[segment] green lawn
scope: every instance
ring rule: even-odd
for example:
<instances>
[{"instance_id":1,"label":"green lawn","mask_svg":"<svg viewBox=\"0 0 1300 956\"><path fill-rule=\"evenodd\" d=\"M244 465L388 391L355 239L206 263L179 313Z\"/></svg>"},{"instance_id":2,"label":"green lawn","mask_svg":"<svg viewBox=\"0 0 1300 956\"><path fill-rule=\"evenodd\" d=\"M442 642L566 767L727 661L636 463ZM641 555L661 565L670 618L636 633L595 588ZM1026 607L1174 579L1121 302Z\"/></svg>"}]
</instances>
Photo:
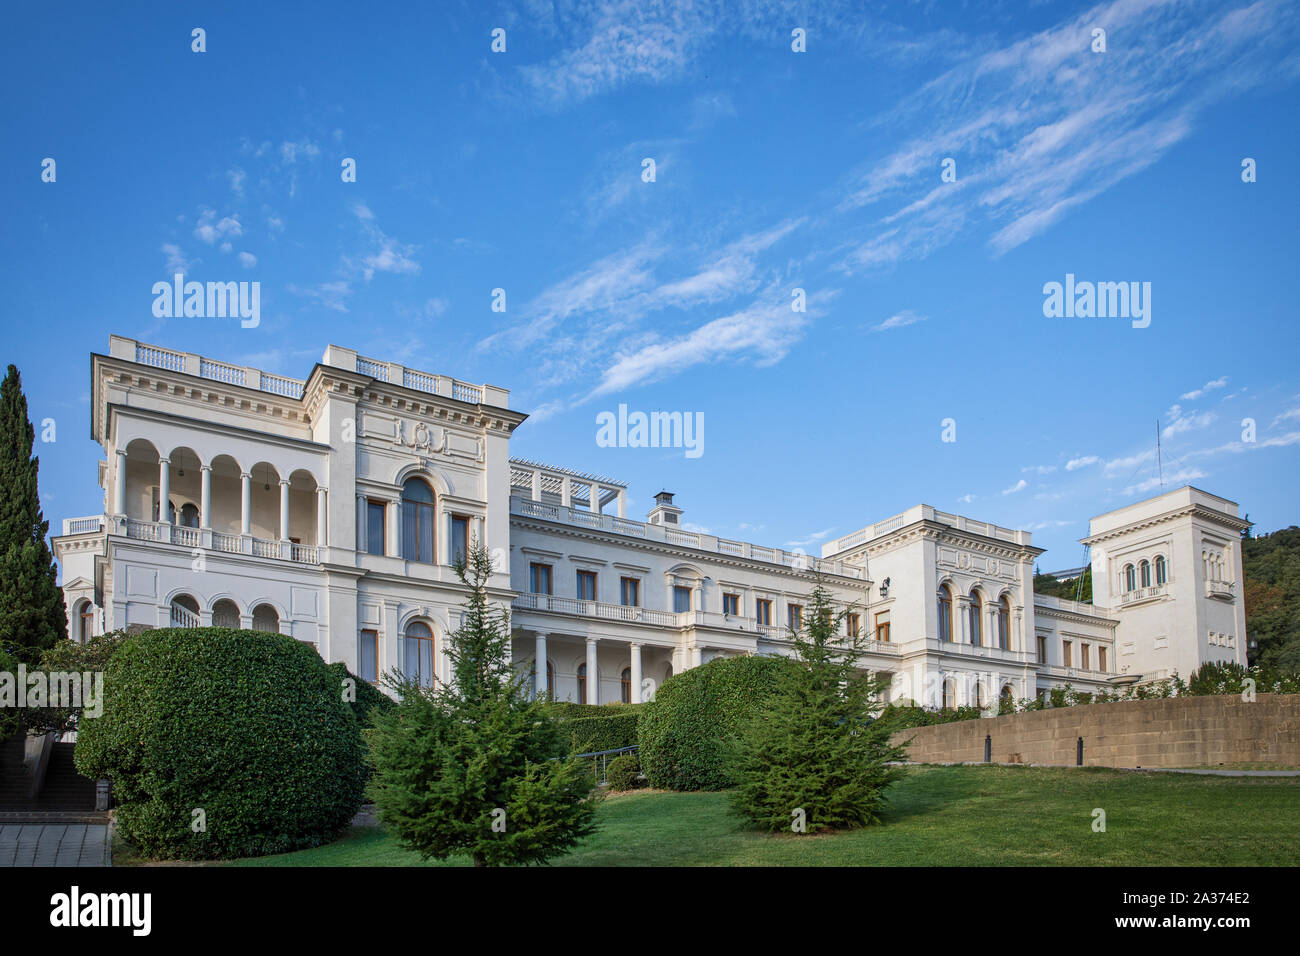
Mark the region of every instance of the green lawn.
<instances>
[{"instance_id":1,"label":"green lawn","mask_svg":"<svg viewBox=\"0 0 1300 956\"><path fill-rule=\"evenodd\" d=\"M1300 778L1238 778L1122 772L1113 770L956 766L915 768L891 790L891 804L883 826L828 835L763 835L743 830L728 812L726 794L643 792L610 797L599 810L600 831L572 853L553 862L560 866L839 865L865 866L952 865L1293 865L1300 856ZM362 827L332 845L306 851L238 862L249 866L467 865L466 859L424 865L417 854L400 849L381 827ZM1106 833L1092 831L1094 807L1106 810Z\"/></svg>"}]
</instances>

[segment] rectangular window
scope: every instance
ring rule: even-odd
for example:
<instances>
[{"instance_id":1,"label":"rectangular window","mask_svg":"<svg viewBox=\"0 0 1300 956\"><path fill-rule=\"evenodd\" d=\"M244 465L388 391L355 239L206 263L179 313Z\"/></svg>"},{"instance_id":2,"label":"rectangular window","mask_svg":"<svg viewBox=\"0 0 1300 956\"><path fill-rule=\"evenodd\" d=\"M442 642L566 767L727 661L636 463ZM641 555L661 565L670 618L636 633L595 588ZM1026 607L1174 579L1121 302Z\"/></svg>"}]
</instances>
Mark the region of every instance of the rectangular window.
<instances>
[{"instance_id":1,"label":"rectangular window","mask_svg":"<svg viewBox=\"0 0 1300 956\"><path fill-rule=\"evenodd\" d=\"M1082 668L1086 670L1090 669L1090 646L1086 644L1081 644L1080 649L1080 664Z\"/></svg>"},{"instance_id":2,"label":"rectangular window","mask_svg":"<svg viewBox=\"0 0 1300 956\"><path fill-rule=\"evenodd\" d=\"M1047 641L1046 637L1042 635L1037 635L1037 659L1039 663L1047 664Z\"/></svg>"},{"instance_id":3,"label":"rectangular window","mask_svg":"<svg viewBox=\"0 0 1300 956\"><path fill-rule=\"evenodd\" d=\"M859 636L860 632L860 615L855 613L846 615L846 628L848 636L855 638Z\"/></svg>"},{"instance_id":4,"label":"rectangular window","mask_svg":"<svg viewBox=\"0 0 1300 956\"><path fill-rule=\"evenodd\" d=\"M723 593L723 615L734 616L739 616L739 595Z\"/></svg>"},{"instance_id":5,"label":"rectangular window","mask_svg":"<svg viewBox=\"0 0 1300 956\"><path fill-rule=\"evenodd\" d=\"M620 585L620 598L622 606L635 607L640 607L639 592L639 587L640 583L639 579L626 577L622 577Z\"/></svg>"},{"instance_id":6,"label":"rectangular window","mask_svg":"<svg viewBox=\"0 0 1300 956\"><path fill-rule=\"evenodd\" d=\"M803 607L799 604L788 604L788 627L792 630L799 631L802 627L802 613Z\"/></svg>"},{"instance_id":7,"label":"rectangular window","mask_svg":"<svg viewBox=\"0 0 1300 956\"><path fill-rule=\"evenodd\" d=\"M386 503L372 499L367 499L366 513L367 521L367 550L369 554L382 555L386 553L385 541Z\"/></svg>"},{"instance_id":8,"label":"rectangular window","mask_svg":"<svg viewBox=\"0 0 1300 956\"><path fill-rule=\"evenodd\" d=\"M756 599L755 604L756 621L760 625L770 626L771 622L771 615L772 601L769 599Z\"/></svg>"},{"instance_id":9,"label":"rectangular window","mask_svg":"<svg viewBox=\"0 0 1300 956\"><path fill-rule=\"evenodd\" d=\"M378 679L378 665L377 661L378 643L378 633L373 630L362 630L360 634L359 653L359 675L362 679L375 684Z\"/></svg>"},{"instance_id":10,"label":"rectangular window","mask_svg":"<svg viewBox=\"0 0 1300 956\"><path fill-rule=\"evenodd\" d=\"M1107 671L1107 649L1104 647L1098 647L1098 667L1100 671L1105 672Z\"/></svg>"},{"instance_id":11,"label":"rectangular window","mask_svg":"<svg viewBox=\"0 0 1300 956\"><path fill-rule=\"evenodd\" d=\"M673 591L673 611L679 613L691 611L691 592L690 588L682 586L674 586Z\"/></svg>"},{"instance_id":12,"label":"rectangular window","mask_svg":"<svg viewBox=\"0 0 1300 956\"><path fill-rule=\"evenodd\" d=\"M596 593L597 577L595 572L580 570L577 573L577 597L580 600L591 601L596 601Z\"/></svg>"},{"instance_id":13,"label":"rectangular window","mask_svg":"<svg viewBox=\"0 0 1300 956\"><path fill-rule=\"evenodd\" d=\"M468 534L469 520L466 516L452 515L451 520L451 535L450 539L451 551L448 559L452 565L466 560L468 551Z\"/></svg>"},{"instance_id":14,"label":"rectangular window","mask_svg":"<svg viewBox=\"0 0 1300 956\"><path fill-rule=\"evenodd\" d=\"M552 594L552 568L548 564L530 563L530 592L534 594Z\"/></svg>"},{"instance_id":15,"label":"rectangular window","mask_svg":"<svg viewBox=\"0 0 1300 956\"><path fill-rule=\"evenodd\" d=\"M875 640L883 642L889 642L890 638L890 613L886 611L877 613L875 617Z\"/></svg>"},{"instance_id":16,"label":"rectangular window","mask_svg":"<svg viewBox=\"0 0 1300 956\"><path fill-rule=\"evenodd\" d=\"M1063 657L1063 664L1067 667L1072 666L1072 641L1062 641Z\"/></svg>"}]
</instances>

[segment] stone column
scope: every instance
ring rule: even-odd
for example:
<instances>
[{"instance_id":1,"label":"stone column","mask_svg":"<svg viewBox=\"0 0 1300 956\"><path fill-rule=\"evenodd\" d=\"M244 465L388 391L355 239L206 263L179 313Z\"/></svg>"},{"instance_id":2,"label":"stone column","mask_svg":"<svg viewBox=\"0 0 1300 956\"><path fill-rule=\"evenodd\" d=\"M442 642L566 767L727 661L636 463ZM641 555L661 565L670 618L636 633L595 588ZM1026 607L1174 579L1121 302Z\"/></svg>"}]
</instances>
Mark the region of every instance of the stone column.
<instances>
[{"instance_id":1,"label":"stone column","mask_svg":"<svg viewBox=\"0 0 1300 956\"><path fill-rule=\"evenodd\" d=\"M280 491L280 505L279 536L282 541L287 541L289 537L289 480L282 478L279 483Z\"/></svg>"},{"instance_id":2,"label":"stone column","mask_svg":"<svg viewBox=\"0 0 1300 956\"><path fill-rule=\"evenodd\" d=\"M601 511L600 497L601 493L601 487L594 482L589 485L590 491L590 496L589 501L591 514L600 515Z\"/></svg>"},{"instance_id":3,"label":"stone column","mask_svg":"<svg viewBox=\"0 0 1300 956\"><path fill-rule=\"evenodd\" d=\"M356 520L357 536L356 547L359 552L368 552L368 512L366 496L359 493L356 496Z\"/></svg>"},{"instance_id":4,"label":"stone column","mask_svg":"<svg viewBox=\"0 0 1300 956\"><path fill-rule=\"evenodd\" d=\"M617 516L620 518L626 518L626 493L624 489L620 489L617 493Z\"/></svg>"},{"instance_id":5,"label":"stone column","mask_svg":"<svg viewBox=\"0 0 1300 956\"><path fill-rule=\"evenodd\" d=\"M533 470L531 478L531 497L533 501L541 501L541 473L537 470Z\"/></svg>"},{"instance_id":6,"label":"stone column","mask_svg":"<svg viewBox=\"0 0 1300 956\"><path fill-rule=\"evenodd\" d=\"M631 643L630 648L631 659L630 664L630 702L636 704L642 703L642 657L641 652L643 646L639 643Z\"/></svg>"},{"instance_id":7,"label":"stone column","mask_svg":"<svg viewBox=\"0 0 1300 956\"><path fill-rule=\"evenodd\" d=\"M973 643L973 634L969 634L968 619L970 603L966 597L956 597L953 608L954 618L953 640L958 643L963 644Z\"/></svg>"},{"instance_id":8,"label":"stone column","mask_svg":"<svg viewBox=\"0 0 1300 956\"><path fill-rule=\"evenodd\" d=\"M126 450L116 449L116 469L114 495L114 514L125 515L127 460Z\"/></svg>"},{"instance_id":9,"label":"stone column","mask_svg":"<svg viewBox=\"0 0 1300 956\"><path fill-rule=\"evenodd\" d=\"M241 472L241 535L247 535L251 534L251 477L249 473Z\"/></svg>"},{"instance_id":10,"label":"stone column","mask_svg":"<svg viewBox=\"0 0 1300 956\"><path fill-rule=\"evenodd\" d=\"M571 478L566 475L561 479L561 505L567 508L572 506L572 485Z\"/></svg>"},{"instance_id":11,"label":"stone column","mask_svg":"<svg viewBox=\"0 0 1300 956\"><path fill-rule=\"evenodd\" d=\"M594 705L599 703L599 682L597 648L597 639L589 637L586 642L586 661L587 669L586 692L586 703Z\"/></svg>"},{"instance_id":12,"label":"stone column","mask_svg":"<svg viewBox=\"0 0 1300 956\"><path fill-rule=\"evenodd\" d=\"M201 529L209 529L211 525L211 465L201 465L201 483L200 516L199 523Z\"/></svg>"},{"instance_id":13,"label":"stone column","mask_svg":"<svg viewBox=\"0 0 1300 956\"><path fill-rule=\"evenodd\" d=\"M170 510L169 506L170 488L170 464L168 458L159 458L159 510L158 521L163 524L170 524Z\"/></svg>"},{"instance_id":14,"label":"stone column","mask_svg":"<svg viewBox=\"0 0 1300 956\"><path fill-rule=\"evenodd\" d=\"M547 637L545 633L538 632L535 636L535 672L534 683L535 695L539 697L548 692L547 671Z\"/></svg>"}]
</instances>

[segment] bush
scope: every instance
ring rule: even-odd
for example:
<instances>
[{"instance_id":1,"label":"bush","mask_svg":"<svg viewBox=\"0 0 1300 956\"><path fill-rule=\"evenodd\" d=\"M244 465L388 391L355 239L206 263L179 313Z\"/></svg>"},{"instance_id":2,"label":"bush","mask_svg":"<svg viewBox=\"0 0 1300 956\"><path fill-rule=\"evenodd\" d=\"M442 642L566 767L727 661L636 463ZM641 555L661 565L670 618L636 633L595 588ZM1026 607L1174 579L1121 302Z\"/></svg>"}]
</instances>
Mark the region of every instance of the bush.
<instances>
[{"instance_id":1,"label":"bush","mask_svg":"<svg viewBox=\"0 0 1300 956\"><path fill-rule=\"evenodd\" d=\"M110 778L118 806L117 821L124 838L149 857L192 859L230 858L283 852L323 844L347 826L359 808L364 784L362 746L356 717L344 701L336 671L325 665L311 647L284 635L220 628L150 630L124 639L106 666L104 714L79 726L75 760L78 771L89 778Z\"/></svg>"},{"instance_id":2,"label":"bush","mask_svg":"<svg viewBox=\"0 0 1300 956\"><path fill-rule=\"evenodd\" d=\"M19 713L16 707L10 708L0 703L0 741L5 740L18 729ZM18 659L6 653L4 649L0 647L0 673L7 673L13 675L15 695L17 690L16 680L17 680Z\"/></svg>"},{"instance_id":3,"label":"bush","mask_svg":"<svg viewBox=\"0 0 1300 956\"><path fill-rule=\"evenodd\" d=\"M729 753L741 724L760 700L771 693L777 669L791 665L784 657L756 657L721 658L666 679L654 699L643 708L638 730L640 764L651 785L660 789L685 790L721 790L734 784L727 766Z\"/></svg>"},{"instance_id":4,"label":"bush","mask_svg":"<svg viewBox=\"0 0 1300 956\"><path fill-rule=\"evenodd\" d=\"M586 753L624 748L636 745L638 738L638 713L615 713L608 716L581 717L560 721L560 728L575 753Z\"/></svg>"},{"instance_id":5,"label":"bush","mask_svg":"<svg viewBox=\"0 0 1300 956\"><path fill-rule=\"evenodd\" d=\"M612 759L606 768L606 779L611 791L625 791L635 789L642 785L639 779L640 767L636 755L632 754L626 754Z\"/></svg>"},{"instance_id":6,"label":"bush","mask_svg":"<svg viewBox=\"0 0 1300 956\"><path fill-rule=\"evenodd\" d=\"M355 699L348 701L360 727L364 730L370 726L375 709L384 712L396 706L396 702L376 686L352 674L341 661L327 665L340 687L352 687L355 692ZM349 685L343 683L349 679L353 682Z\"/></svg>"}]
</instances>

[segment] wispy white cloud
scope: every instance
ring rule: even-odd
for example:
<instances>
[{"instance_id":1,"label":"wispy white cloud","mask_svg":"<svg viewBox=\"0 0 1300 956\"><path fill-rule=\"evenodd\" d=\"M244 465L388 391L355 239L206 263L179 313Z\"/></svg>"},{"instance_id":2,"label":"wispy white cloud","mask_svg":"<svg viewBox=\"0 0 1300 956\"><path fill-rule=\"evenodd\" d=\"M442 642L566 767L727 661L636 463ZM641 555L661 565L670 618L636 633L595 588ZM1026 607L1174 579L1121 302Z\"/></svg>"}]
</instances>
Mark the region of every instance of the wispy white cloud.
<instances>
[{"instance_id":1,"label":"wispy white cloud","mask_svg":"<svg viewBox=\"0 0 1300 956\"><path fill-rule=\"evenodd\" d=\"M927 317L909 309L897 313L871 328L871 332L880 332L902 327L926 321Z\"/></svg>"},{"instance_id":2,"label":"wispy white cloud","mask_svg":"<svg viewBox=\"0 0 1300 956\"><path fill-rule=\"evenodd\" d=\"M1194 401L1200 399L1210 392L1219 389L1224 388L1228 382L1228 378L1225 376L1206 383L1206 384L1199 388L1180 395L1180 401Z\"/></svg>"},{"instance_id":3,"label":"wispy white cloud","mask_svg":"<svg viewBox=\"0 0 1300 956\"><path fill-rule=\"evenodd\" d=\"M1075 471L1101 462L1101 458L1093 454L1088 456L1083 456L1069 460L1065 467L1067 472Z\"/></svg>"},{"instance_id":4,"label":"wispy white cloud","mask_svg":"<svg viewBox=\"0 0 1300 956\"><path fill-rule=\"evenodd\" d=\"M1001 494L1005 496L1017 493L1028 487L1028 482L1022 478L1013 485L1003 490Z\"/></svg>"}]
</instances>

